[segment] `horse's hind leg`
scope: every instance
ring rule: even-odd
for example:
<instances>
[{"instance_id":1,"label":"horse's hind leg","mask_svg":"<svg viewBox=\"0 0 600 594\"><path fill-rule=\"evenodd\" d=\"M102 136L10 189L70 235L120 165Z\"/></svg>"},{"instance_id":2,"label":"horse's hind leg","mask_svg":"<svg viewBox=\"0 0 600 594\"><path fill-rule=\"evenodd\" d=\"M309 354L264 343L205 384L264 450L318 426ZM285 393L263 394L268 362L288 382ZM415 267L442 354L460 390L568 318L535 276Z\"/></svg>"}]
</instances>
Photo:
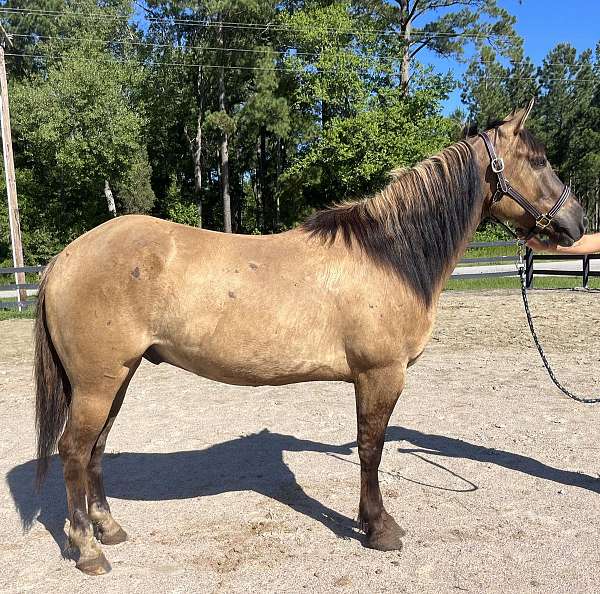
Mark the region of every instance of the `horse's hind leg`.
<instances>
[{"instance_id":1,"label":"horse's hind leg","mask_svg":"<svg viewBox=\"0 0 600 594\"><path fill-rule=\"evenodd\" d=\"M102 461L108 435L119 412L127 389L132 378L140 363L141 359L131 364L129 373L118 391L114 400L105 425L93 449L90 461L87 467L87 492L88 514L94 526L98 539L105 545L119 544L127 539L127 534L113 518L106 497L103 484Z\"/></svg>"},{"instance_id":2,"label":"horse's hind leg","mask_svg":"<svg viewBox=\"0 0 600 594\"><path fill-rule=\"evenodd\" d=\"M387 425L396 402L404 386L405 367L400 366L383 369L371 370L360 374L355 382L358 429L358 449L361 466L361 489L359 511L359 517L362 527L367 535L367 546L383 551L400 549L402 545L401 540L404 532L387 512L384 507L378 479L378 472Z\"/></svg>"},{"instance_id":3,"label":"horse's hind leg","mask_svg":"<svg viewBox=\"0 0 600 594\"><path fill-rule=\"evenodd\" d=\"M87 468L90 461L93 449L106 423L118 390L127 376L129 369L123 366L115 376L105 375L96 382L88 380L80 383L75 382L72 388L72 396L68 420L58 445L59 451L63 464L70 524L69 531L69 539L71 546L80 552L76 567L85 573L96 575L110 571L110 566L94 537L92 524L86 510L86 498Z\"/></svg>"}]
</instances>

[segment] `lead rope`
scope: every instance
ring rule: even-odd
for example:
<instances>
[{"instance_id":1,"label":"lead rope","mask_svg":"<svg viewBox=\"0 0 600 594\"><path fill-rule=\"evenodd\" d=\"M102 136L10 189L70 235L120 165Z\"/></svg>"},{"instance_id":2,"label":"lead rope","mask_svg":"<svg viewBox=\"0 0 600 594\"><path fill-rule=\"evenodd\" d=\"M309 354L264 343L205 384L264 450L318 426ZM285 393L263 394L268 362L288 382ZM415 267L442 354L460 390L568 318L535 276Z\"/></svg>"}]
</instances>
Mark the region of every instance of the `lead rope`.
<instances>
[{"instance_id":1,"label":"lead rope","mask_svg":"<svg viewBox=\"0 0 600 594\"><path fill-rule=\"evenodd\" d=\"M547 359L536 332L530 310L529 306L525 276L525 267L523 257L523 241L517 241L518 251L518 258L517 269L519 274L521 286L521 291L525 310L529 327L535 344L537 348L543 363L552 381L560 391L568 397L578 402L586 404L593 404L600 403L600 398L586 398L575 395L564 387L556 377Z\"/></svg>"}]
</instances>

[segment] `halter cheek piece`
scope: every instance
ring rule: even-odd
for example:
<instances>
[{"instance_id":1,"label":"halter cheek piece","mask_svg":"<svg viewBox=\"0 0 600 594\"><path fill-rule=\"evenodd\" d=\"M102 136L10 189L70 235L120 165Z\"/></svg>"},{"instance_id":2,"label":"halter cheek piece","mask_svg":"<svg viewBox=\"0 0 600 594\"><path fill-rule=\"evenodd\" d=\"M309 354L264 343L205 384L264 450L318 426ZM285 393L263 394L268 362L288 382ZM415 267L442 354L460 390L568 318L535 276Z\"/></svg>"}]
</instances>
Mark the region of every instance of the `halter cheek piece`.
<instances>
[{"instance_id":1,"label":"halter cheek piece","mask_svg":"<svg viewBox=\"0 0 600 594\"><path fill-rule=\"evenodd\" d=\"M561 194L552 208L545 214L541 212L509 183L504 174L504 162L502 158L497 155L493 145L486 133L483 132L478 134L483 140L490 158L490 163L492 171L496 174L498 180L496 190L492 198L492 205L500 201L503 196L507 195L520 205L525 211L532 215L535 220L535 225L529 229L525 240L529 239L533 236L537 229L543 231L549 228L554 218L560 209L565 203L569 197L571 192L569 186L565 185Z\"/></svg>"}]
</instances>

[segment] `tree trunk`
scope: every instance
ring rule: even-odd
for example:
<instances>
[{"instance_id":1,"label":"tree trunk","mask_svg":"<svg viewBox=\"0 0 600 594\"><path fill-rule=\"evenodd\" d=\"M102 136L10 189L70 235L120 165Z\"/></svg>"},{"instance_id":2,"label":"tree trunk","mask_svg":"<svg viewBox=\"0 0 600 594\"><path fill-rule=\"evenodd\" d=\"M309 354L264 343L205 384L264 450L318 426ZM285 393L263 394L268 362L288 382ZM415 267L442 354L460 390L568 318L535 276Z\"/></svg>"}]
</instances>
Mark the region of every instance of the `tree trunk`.
<instances>
[{"instance_id":1,"label":"tree trunk","mask_svg":"<svg viewBox=\"0 0 600 594\"><path fill-rule=\"evenodd\" d=\"M262 201L264 212L264 225L266 231L273 231L273 207L271 198L268 191L267 174L266 145L266 130L264 126L261 126L260 131L259 165L259 175Z\"/></svg>"},{"instance_id":2,"label":"tree trunk","mask_svg":"<svg viewBox=\"0 0 600 594\"><path fill-rule=\"evenodd\" d=\"M410 17L409 6L409 0L400 0L401 19L400 20L401 35L403 39L401 74L401 87L404 94L408 94L408 90L410 78L411 50L411 43L412 21Z\"/></svg>"},{"instance_id":3,"label":"tree trunk","mask_svg":"<svg viewBox=\"0 0 600 594\"><path fill-rule=\"evenodd\" d=\"M280 219L280 210L279 179L281 171L281 162L282 142L281 138L277 138L277 148L275 170L275 174L274 193L276 202L275 207L275 231L279 231Z\"/></svg>"},{"instance_id":4,"label":"tree trunk","mask_svg":"<svg viewBox=\"0 0 600 594\"><path fill-rule=\"evenodd\" d=\"M261 153L260 137L256 142L257 160L258 165L255 171L253 186L255 198L255 228L262 232L263 228L264 214L264 205L262 191L261 162L261 158L260 151Z\"/></svg>"},{"instance_id":5,"label":"tree trunk","mask_svg":"<svg viewBox=\"0 0 600 594\"><path fill-rule=\"evenodd\" d=\"M108 211L113 215L111 216L116 217L117 213L116 212L116 208L113 194L109 184L108 180L105 179L104 188L104 193L107 201Z\"/></svg>"},{"instance_id":6,"label":"tree trunk","mask_svg":"<svg viewBox=\"0 0 600 594\"><path fill-rule=\"evenodd\" d=\"M231 214L231 206L229 180L229 159L228 136L227 132L223 129L222 134L220 150L221 178L221 185L223 209L223 214L224 232L232 233ZM219 110L226 114L225 101L225 74L222 62L219 72ZM220 49L224 47L223 38L222 16L219 14L218 39ZM221 52L221 61L225 59L224 52Z\"/></svg>"},{"instance_id":7,"label":"tree trunk","mask_svg":"<svg viewBox=\"0 0 600 594\"><path fill-rule=\"evenodd\" d=\"M322 130L324 131L328 128L331 117L331 112L328 101L322 100L321 103L321 118Z\"/></svg>"},{"instance_id":8,"label":"tree trunk","mask_svg":"<svg viewBox=\"0 0 600 594\"><path fill-rule=\"evenodd\" d=\"M203 75L202 66L198 70L197 93L197 106L198 110L197 119L197 127L195 141L193 148L194 178L195 184L195 190L197 197L198 227L202 228L202 168L202 136L203 108L204 98L202 86Z\"/></svg>"}]
</instances>

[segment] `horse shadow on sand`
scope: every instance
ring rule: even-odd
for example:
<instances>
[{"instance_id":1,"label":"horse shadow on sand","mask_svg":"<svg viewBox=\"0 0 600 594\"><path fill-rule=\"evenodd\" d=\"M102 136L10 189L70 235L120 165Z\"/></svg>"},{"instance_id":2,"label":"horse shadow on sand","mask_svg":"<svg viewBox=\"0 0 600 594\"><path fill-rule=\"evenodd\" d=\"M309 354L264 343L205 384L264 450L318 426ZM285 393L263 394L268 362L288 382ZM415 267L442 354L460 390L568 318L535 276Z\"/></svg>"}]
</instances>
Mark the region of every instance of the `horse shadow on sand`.
<instances>
[{"instance_id":1,"label":"horse shadow on sand","mask_svg":"<svg viewBox=\"0 0 600 594\"><path fill-rule=\"evenodd\" d=\"M199 450L164 453L142 453L128 452L106 455L103 461L106 491L108 498L147 501L157 501L193 498L230 492L250 490L267 496L324 525L340 538L359 539L355 521L328 507L307 494L297 482L295 476L284 460L283 452L314 452L333 456L342 461L357 465L353 459L342 457L352 454L357 442L339 445L322 443L271 432L266 429L258 433L244 436ZM501 450L486 448L461 440L439 435L427 434L412 429L390 426L386 434L386 442L399 442L399 453L418 456L423 460L472 485L469 489L455 490L460 493L476 490L478 486L439 463L440 458L461 458L491 464L563 485L578 487L600 494L600 479L584 474L555 468L529 457ZM64 523L67 515L65 491L60 463L54 455L48 478L40 495L34 492L35 461L31 460L11 469L6 479L24 530L29 530L36 519L49 531L61 549L65 546ZM428 488L451 490L446 487L420 483ZM394 473L398 479L416 482L409 477ZM436 456L435 462L422 456ZM356 490L358 496L358 472Z\"/></svg>"},{"instance_id":2,"label":"horse shadow on sand","mask_svg":"<svg viewBox=\"0 0 600 594\"><path fill-rule=\"evenodd\" d=\"M261 432L237 438L199 450L158 453L143 453L127 452L105 455L103 459L104 481L107 498L112 499L155 501L186 499L238 491L255 491L287 505L296 511L322 523L340 538L359 538L353 520L331 509L308 495L296 481L295 476L283 459L283 452L316 452L344 456L352 454L351 445L325 444L271 432L265 429ZM32 460L11 469L6 479L24 530L29 530L36 519L48 530L61 549L65 548L64 522L67 516L66 497L60 459L55 454L52 458L47 479L40 494L34 492L36 460Z\"/></svg>"}]
</instances>

